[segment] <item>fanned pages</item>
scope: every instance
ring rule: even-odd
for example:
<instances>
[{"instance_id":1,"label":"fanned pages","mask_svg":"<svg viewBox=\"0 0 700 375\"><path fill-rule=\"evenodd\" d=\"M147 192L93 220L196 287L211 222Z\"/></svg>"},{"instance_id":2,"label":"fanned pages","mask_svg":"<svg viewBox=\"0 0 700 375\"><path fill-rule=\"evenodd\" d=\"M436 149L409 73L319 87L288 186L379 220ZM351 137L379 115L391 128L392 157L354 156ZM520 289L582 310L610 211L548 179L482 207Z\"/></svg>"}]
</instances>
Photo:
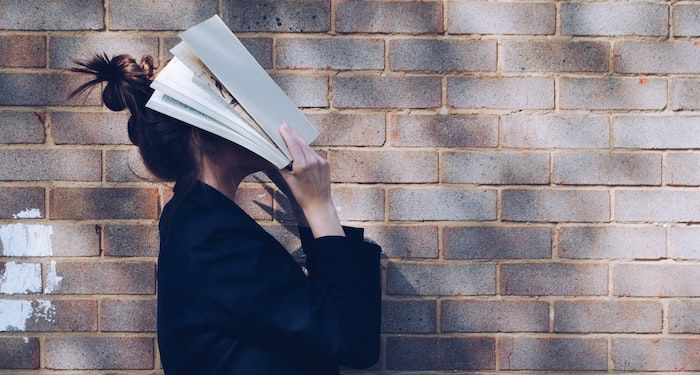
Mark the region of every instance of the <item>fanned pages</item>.
<instances>
[{"instance_id":1,"label":"fanned pages","mask_svg":"<svg viewBox=\"0 0 700 375\"><path fill-rule=\"evenodd\" d=\"M278 168L285 168L293 159L278 129L283 121L298 132L307 145L319 136L319 131L271 78L217 15L207 20L181 33L180 37L184 39L169 51L175 56L158 74L150 85L155 91L145 106L227 139L263 157Z\"/></svg>"}]
</instances>

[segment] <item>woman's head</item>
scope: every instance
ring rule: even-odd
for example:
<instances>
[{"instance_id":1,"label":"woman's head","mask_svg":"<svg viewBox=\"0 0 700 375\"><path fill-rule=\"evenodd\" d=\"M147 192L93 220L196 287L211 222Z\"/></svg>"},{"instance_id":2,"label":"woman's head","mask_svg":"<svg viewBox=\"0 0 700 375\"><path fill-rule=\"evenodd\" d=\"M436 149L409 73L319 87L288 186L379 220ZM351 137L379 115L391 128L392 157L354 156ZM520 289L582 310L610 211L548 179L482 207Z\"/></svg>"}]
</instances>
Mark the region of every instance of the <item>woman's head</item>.
<instances>
[{"instance_id":1,"label":"woman's head","mask_svg":"<svg viewBox=\"0 0 700 375\"><path fill-rule=\"evenodd\" d=\"M120 54L110 58L104 52L84 61L72 60L79 66L71 68L72 71L93 75L93 79L76 88L69 97L73 96L102 82L107 82L102 91L102 100L109 109L114 111L129 110L128 135L132 143L137 146L146 168L157 178L163 181L178 181L177 188L187 190L192 186L196 179L200 179L204 169L212 166L211 161L215 160L218 168L241 168L252 173L265 167L263 159L248 150L220 137L146 107L145 105L154 90L148 85L167 62L158 67L154 66L154 59L149 55L144 55L138 63L130 54Z\"/></svg>"}]
</instances>

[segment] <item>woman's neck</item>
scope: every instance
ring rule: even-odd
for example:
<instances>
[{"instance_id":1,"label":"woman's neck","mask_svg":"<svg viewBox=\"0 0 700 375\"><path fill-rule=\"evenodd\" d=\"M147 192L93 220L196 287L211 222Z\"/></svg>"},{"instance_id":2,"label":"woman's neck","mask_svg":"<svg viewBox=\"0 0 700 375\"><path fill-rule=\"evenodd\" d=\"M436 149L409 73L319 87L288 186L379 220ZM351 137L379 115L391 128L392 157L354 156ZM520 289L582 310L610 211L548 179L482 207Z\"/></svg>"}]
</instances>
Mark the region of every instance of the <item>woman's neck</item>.
<instances>
[{"instance_id":1,"label":"woman's neck","mask_svg":"<svg viewBox=\"0 0 700 375\"><path fill-rule=\"evenodd\" d=\"M234 168L215 168L204 168L202 172L202 176L201 180L207 184L215 188L233 201L237 190L242 181L250 172Z\"/></svg>"}]
</instances>

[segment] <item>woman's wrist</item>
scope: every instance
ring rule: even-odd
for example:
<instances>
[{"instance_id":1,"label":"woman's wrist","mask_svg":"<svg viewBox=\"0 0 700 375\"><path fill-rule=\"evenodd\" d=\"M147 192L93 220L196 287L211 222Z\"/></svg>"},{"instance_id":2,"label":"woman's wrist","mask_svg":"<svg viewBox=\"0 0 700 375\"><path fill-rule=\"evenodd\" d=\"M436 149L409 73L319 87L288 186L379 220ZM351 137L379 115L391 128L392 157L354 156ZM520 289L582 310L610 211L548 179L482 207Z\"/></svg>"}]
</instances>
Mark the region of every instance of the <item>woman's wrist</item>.
<instances>
[{"instance_id":1,"label":"woman's wrist","mask_svg":"<svg viewBox=\"0 0 700 375\"><path fill-rule=\"evenodd\" d=\"M311 228L314 238L331 235L346 236L343 230L338 216L337 211L331 199L312 205L303 208L303 213L306 219L308 226Z\"/></svg>"}]
</instances>

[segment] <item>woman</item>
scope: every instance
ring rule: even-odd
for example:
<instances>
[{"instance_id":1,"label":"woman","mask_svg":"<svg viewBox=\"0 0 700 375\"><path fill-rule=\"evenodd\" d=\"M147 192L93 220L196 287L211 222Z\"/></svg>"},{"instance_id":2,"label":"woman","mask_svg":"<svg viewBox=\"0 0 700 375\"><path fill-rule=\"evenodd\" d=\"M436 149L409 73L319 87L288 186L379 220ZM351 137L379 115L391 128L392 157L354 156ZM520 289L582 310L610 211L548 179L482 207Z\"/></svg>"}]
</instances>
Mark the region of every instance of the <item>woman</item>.
<instances>
[{"instance_id":1,"label":"woman","mask_svg":"<svg viewBox=\"0 0 700 375\"><path fill-rule=\"evenodd\" d=\"M165 374L339 374L339 366L361 369L372 365L378 360L380 321L380 246L364 240L363 228L341 225L330 195L329 164L294 132L281 125L280 131L294 158L291 171L278 169L261 157L231 142L145 107L146 102L153 91L149 86L157 71L150 55L145 55L138 64L132 56L124 54L110 58L105 53L84 61L77 61L73 71L94 75L93 79L81 85L70 96L105 81L101 99L114 112L129 108L128 132L130 140L138 147L145 165L158 179L175 182L173 198L165 205L159 222L160 248L157 277L158 285L157 323L158 345ZM302 247L306 255L306 273L285 248L234 202L237 189L244 176L263 170L289 199L296 214Z\"/></svg>"}]
</instances>

